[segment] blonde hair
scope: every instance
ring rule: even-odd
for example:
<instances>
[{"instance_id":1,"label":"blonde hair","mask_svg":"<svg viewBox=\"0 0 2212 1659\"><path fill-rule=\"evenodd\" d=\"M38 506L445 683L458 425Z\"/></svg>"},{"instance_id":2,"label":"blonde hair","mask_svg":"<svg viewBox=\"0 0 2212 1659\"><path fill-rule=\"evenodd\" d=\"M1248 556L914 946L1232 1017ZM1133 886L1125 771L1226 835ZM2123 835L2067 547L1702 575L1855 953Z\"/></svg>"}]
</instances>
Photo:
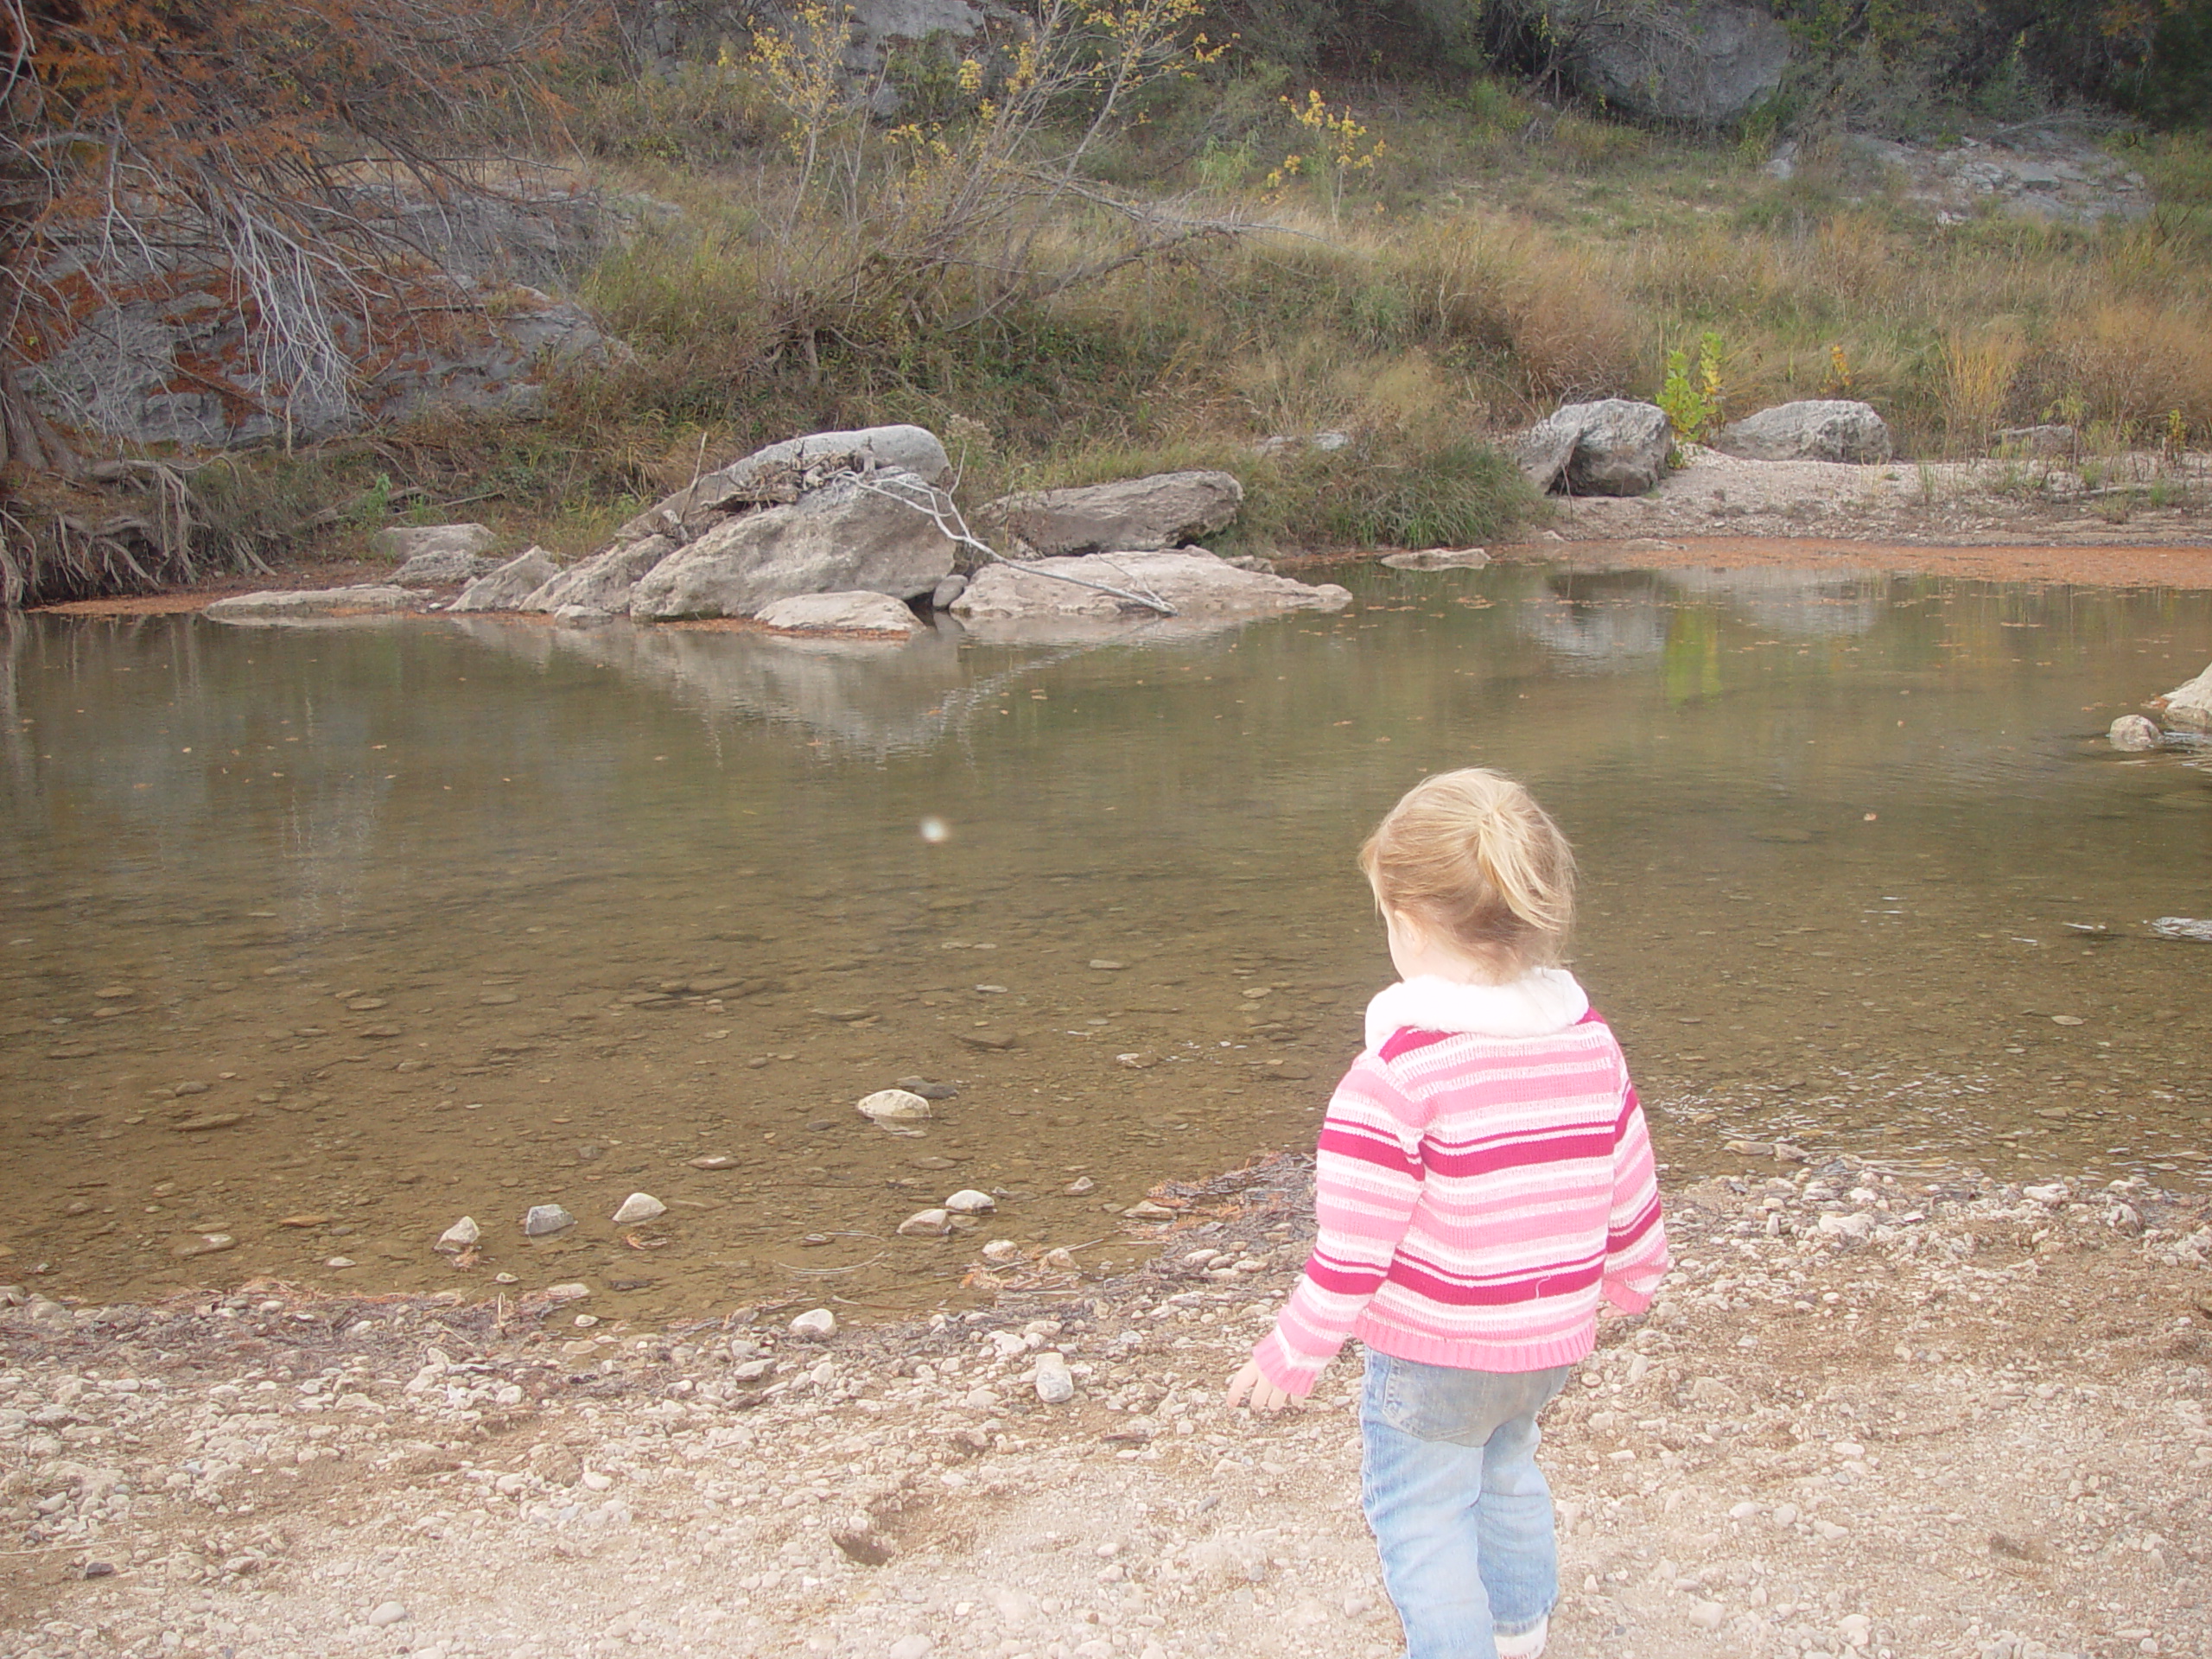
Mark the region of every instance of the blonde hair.
<instances>
[{"instance_id":1,"label":"blonde hair","mask_svg":"<svg viewBox=\"0 0 2212 1659\"><path fill-rule=\"evenodd\" d=\"M1572 849L1560 830L1521 784L1487 768L1468 768L1427 777L1403 797L1363 845L1358 860L1381 909L1405 916L1502 982L1558 961L1573 918L1575 866Z\"/></svg>"}]
</instances>

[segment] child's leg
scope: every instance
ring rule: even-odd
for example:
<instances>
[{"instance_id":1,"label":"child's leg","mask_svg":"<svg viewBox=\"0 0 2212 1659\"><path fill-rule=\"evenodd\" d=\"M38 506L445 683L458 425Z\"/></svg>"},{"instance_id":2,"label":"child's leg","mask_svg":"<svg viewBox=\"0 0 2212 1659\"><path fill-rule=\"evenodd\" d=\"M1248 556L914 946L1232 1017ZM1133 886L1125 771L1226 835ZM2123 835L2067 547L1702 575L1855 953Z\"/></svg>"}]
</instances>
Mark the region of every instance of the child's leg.
<instances>
[{"instance_id":1,"label":"child's leg","mask_svg":"<svg viewBox=\"0 0 2212 1659\"><path fill-rule=\"evenodd\" d=\"M1363 1505L1377 1540L1385 1581L1407 1635L1408 1659L1496 1659L1496 1638L1531 1630L1542 1622L1556 1598L1556 1553L1548 1490L1534 1464L1535 1412L1555 1394L1567 1374L1564 1368L1530 1374L1490 1374L1419 1364L1370 1352L1363 1402Z\"/></svg>"}]
</instances>

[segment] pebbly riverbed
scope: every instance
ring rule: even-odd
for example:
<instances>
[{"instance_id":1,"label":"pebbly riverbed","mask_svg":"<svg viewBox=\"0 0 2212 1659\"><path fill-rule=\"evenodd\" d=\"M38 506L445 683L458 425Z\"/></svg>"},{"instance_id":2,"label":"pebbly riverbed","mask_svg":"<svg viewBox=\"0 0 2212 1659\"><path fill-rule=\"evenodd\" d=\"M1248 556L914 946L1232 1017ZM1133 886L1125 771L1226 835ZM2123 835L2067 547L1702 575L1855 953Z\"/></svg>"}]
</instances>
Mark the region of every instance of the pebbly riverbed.
<instances>
[{"instance_id":1,"label":"pebbly riverbed","mask_svg":"<svg viewBox=\"0 0 2212 1659\"><path fill-rule=\"evenodd\" d=\"M554 1656L626 1653L1164 1659L1395 1653L1395 1630L1357 1506L1356 1366L1340 1360L1308 1409L1270 1420L1220 1407L1221 1383L1288 1288L1307 1240L1311 1175L1303 1160L1274 1157L1213 1181L1156 1188L1169 1220L1128 1224L1146 1265L1115 1277L972 1266L988 1305L801 1338L792 1302L660 1325L592 1313L593 1298L329 1297L265 1282L147 1306L71 1306L12 1288L0 1318L0 1654ZM1668 1196L1678 1266L1649 1317L1616 1324L1547 1421L1565 1566L1552 1652L1564 1659L1708 1654L2026 1659L2212 1652L2205 1565L2212 1547L2212 1205L2135 1179L2013 1182L1829 1156L1807 1166L1787 1144ZM1047 1407L1035 1384L1063 1357L1074 1397Z\"/></svg>"}]
</instances>

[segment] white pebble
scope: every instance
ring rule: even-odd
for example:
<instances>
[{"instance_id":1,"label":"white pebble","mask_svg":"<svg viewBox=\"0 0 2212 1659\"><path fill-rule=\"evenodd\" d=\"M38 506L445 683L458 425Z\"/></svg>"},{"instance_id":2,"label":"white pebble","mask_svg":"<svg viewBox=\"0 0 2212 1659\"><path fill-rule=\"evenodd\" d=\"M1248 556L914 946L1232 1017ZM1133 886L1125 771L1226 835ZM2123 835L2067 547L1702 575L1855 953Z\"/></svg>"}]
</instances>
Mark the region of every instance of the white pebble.
<instances>
[{"instance_id":1,"label":"white pebble","mask_svg":"<svg viewBox=\"0 0 2212 1659\"><path fill-rule=\"evenodd\" d=\"M995 1211L995 1201L988 1194L972 1189L964 1189L950 1194L944 1202L944 1209L957 1214L980 1214Z\"/></svg>"},{"instance_id":2,"label":"white pebble","mask_svg":"<svg viewBox=\"0 0 2212 1659\"><path fill-rule=\"evenodd\" d=\"M628 1224L652 1220L666 1214L667 1205L654 1196L642 1192L634 1192L626 1198L612 1217L614 1224Z\"/></svg>"},{"instance_id":3,"label":"white pebble","mask_svg":"<svg viewBox=\"0 0 2212 1659\"><path fill-rule=\"evenodd\" d=\"M817 1308L802 1313L792 1319L788 1328L791 1335L804 1339L823 1340L834 1335L837 1328L837 1321L833 1313L826 1308Z\"/></svg>"},{"instance_id":4,"label":"white pebble","mask_svg":"<svg viewBox=\"0 0 2212 1659\"><path fill-rule=\"evenodd\" d=\"M377 1605L367 1615L366 1621L371 1626L380 1628L388 1626L407 1618L408 1611L404 1605L395 1600L388 1600Z\"/></svg>"}]
</instances>

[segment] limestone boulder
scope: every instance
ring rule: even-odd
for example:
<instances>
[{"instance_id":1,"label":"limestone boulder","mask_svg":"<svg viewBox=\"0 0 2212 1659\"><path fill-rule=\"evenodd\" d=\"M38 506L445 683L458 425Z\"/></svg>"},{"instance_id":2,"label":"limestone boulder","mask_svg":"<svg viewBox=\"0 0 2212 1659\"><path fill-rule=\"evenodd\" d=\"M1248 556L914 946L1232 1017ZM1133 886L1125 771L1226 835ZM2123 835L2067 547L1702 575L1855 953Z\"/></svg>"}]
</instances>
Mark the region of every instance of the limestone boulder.
<instances>
[{"instance_id":1,"label":"limestone boulder","mask_svg":"<svg viewBox=\"0 0 2212 1659\"><path fill-rule=\"evenodd\" d=\"M621 542L557 575L526 597L518 608L524 611L620 615L628 613L635 585L677 547L674 539L663 536L650 536L635 542Z\"/></svg>"},{"instance_id":2,"label":"limestone boulder","mask_svg":"<svg viewBox=\"0 0 2212 1659\"><path fill-rule=\"evenodd\" d=\"M924 427L903 424L807 435L772 444L702 477L623 525L615 537L618 543L663 533L687 542L698 537L726 517L760 507L790 505L839 471L901 470L931 486L943 486L952 475L951 464L940 440Z\"/></svg>"},{"instance_id":3,"label":"limestone boulder","mask_svg":"<svg viewBox=\"0 0 2212 1659\"><path fill-rule=\"evenodd\" d=\"M1615 107L1642 118L1711 128L1736 123L1776 93L1790 61L1791 44L1787 29L1770 12L1732 0L1662 0L1636 5L1605 4L1598 0L1567 0L1552 15L1565 24L1568 65L1577 81Z\"/></svg>"},{"instance_id":4,"label":"limestone boulder","mask_svg":"<svg viewBox=\"0 0 2212 1659\"><path fill-rule=\"evenodd\" d=\"M1713 440L1712 448L1738 458L1773 461L1809 460L1855 464L1877 464L1890 461L1894 453L1891 433L1883 417L1870 405L1856 400L1806 400L1772 407L1723 427Z\"/></svg>"},{"instance_id":5,"label":"limestone boulder","mask_svg":"<svg viewBox=\"0 0 2212 1659\"><path fill-rule=\"evenodd\" d=\"M1017 494L988 504L978 516L983 524L1010 539L1024 557L1078 556L1102 551L1150 551L1185 545L1228 526L1242 506L1243 489L1233 474L1194 469L1094 486Z\"/></svg>"},{"instance_id":6,"label":"limestone boulder","mask_svg":"<svg viewBox=\"0 0 2212 1659\"><path fill-rule=\"evenodd\" d=\"M1214 623L1281 614L1299 610L1337 611L1351 602L1348 590L1333 584L1313 585L1236 568L1201 548L1047 559L1023 564L991 563L976 571L965 592L951 605L951 613L973 632L988 635L1021 632L1007 625L1080 623L1107 626L1159 622L1160 614L1152 608L1055 577L1071 576L1155 595L1173 606L1177 615L1167 621Z\"/></svg>"},{"instance_id":7,"label":"limestone boulder","mask_svg":"<svg viewBox=\"0 0 2212 1659\"><path fill-rule=\"evenodd\" d=\"M497 561L487 556L496 539L493 531L479 523L427 526L393 526L374 532L370 538L370 550L378 556L403 561L391 579L396 584L466 582L492 569Z\"/></svg>"},{"instance_id":8,"label":"limestone boulder","mask_svg":"<svg viewBox=\"0 0 2212 1659\"><path fill-rule=\"evenodd\" d=\"M470 582L448 608L455 613L518 611L531 595L561 573L559 568L542 548L532 546L523 554Z\"/></svg>"},{"instance_id":9,"label":"limestone boulder","mask_svg":"<svg viewBox=\"0 0 2212 1659\"><path fill-rule=\"evenodd\" d=\"M423 590L389 584L360 584L326 589L300 590L265 590L215 600L202 613L212 620L236 624L273 624L334 618L421 613L428 608L431 596Z\"/></svg>"},{"instance_id":10,"label":"limestone boulder","mask_svg":"<svg viewBox=\"0 0 2212 1659\"><path fill-rule=\"evenodd\" d=\"M930 517L849 477L839 477L799 494L793 501L728 518L657 563L634 588L630 613L638 620L755 615L772 602L798 594L868 591L902 600L929 594L952 569L955 545ZM891 483L915 478L890 468L882 476Z\"/></svg>"},{"instance_id":11,"label":"limestone boulder","mask_svg":"<svg viewBox=\"0 0 2212 1659\"><path fill-rule=\"evenodd\" d=\"M857 591L795 595L772 602L757 613L757 620L770 626L788 631L812 632L862 632L904 638L923 626L914 612L900 601L879 593Z\"/></svg>"},{"instance_id":12,"label":"limestone boulder","mask_svg":"<svg viewBox=\"0 0 2212 1659\"><path fill-rule=\"evenodd\" d=\"M2212 733L2212 665L2202 673L2166 695L2163 712L2167 725L2181 730L2197 733Z\"/></svg>"},{"instance_id":13,"label":"limestone boulder","mask_svg":"<svg viewBox=\"0 0 2212 1659\"><path fill-rule=\"evenodd\" d=\"M1562 489L1569 494L1639 495L1655 487L1664 474L1674 447L1672 429L1665 413L1655 404L1624 399L1607 399L1566 405L1515 440L1514 448L1523 474L1541 490Z\"/></svg>"}]
</instances>

